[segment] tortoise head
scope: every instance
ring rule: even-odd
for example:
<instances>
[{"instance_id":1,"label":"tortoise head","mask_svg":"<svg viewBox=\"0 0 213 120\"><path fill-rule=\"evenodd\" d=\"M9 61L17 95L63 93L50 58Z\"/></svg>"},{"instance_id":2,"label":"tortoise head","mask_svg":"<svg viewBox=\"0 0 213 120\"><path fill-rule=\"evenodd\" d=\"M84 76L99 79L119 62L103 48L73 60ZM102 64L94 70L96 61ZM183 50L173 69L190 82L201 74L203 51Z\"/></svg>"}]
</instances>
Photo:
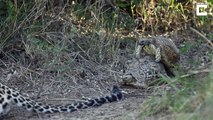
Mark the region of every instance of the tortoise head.
<instances>
[{"instance_id":1,"label":"tortoise head","mask_svg":"<svg viewBox=\"0 0 213 120\"><path fill-rule=\"evenodd\" d=\"M140 58L140 54L144 52L150 54L150 55L154 55L156 50L156 46L155 41L156 43L155 39L150 38L146 38L144 39L139 39L137 43L136 52L136 58Z\"/></svg>"},{"instance_id":2,"label":"tortoise head","mask_svg":"<svg viewBox=\"0 0 213 120\"><path fill-rule=\"evenodd\" d=\"M141 39L138 41L138 45L142 46L142 47L150 45L152 42L152 40L148 39Z\"/></svg>"}]
</instances>

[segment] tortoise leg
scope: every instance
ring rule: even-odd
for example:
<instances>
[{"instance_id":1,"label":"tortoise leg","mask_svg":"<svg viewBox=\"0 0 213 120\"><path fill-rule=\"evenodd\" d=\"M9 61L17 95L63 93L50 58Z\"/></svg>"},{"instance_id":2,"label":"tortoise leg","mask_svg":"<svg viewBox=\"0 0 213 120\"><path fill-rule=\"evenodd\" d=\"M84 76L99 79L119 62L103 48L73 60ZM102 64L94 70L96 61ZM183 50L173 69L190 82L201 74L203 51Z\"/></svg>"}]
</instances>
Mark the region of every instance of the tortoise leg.
<instances>
[{"instance_id":1,"label":"tortoise leg","mask_svg":"<svg viewBox=\"0 0 213 120\"><path fill-rule=\"evenodd\" d=\"M142 45L137 45L135 52L135 56L138 60L140 57L142 49Z\"/></svg>"},{"instance_id":2,"label":"tortoise leg","mask_svg":"<svg viewBox=\"0 0 213 120\"><path fill-rule=\"evenodd\" d=\"M155 52L155 60L156 62L160 62L161 60L161 49L162 48L158 47Z\"/></svg>"},{"instance_id":3,"label":"tortoise leg","mask_svg":"<svg viewBox=\"0 0 213 120\"><path fill-rule=\"evenodd\" d=\"M136 82L136 81L132 75L130 74L122 76L119 82L120 84L125 85L126 85Z\"/></svg>"},{"instance_id":4,"label":"tortoise leg","mask_svg":"<svg viewBox=\"0 0 213 120\"><path fill-rule=\"evenodd\" d=\"M167 65L168 64L163 63L162 64L165 70L167 75L170 77L175 77L175 75L171 68Z\"/></svg>"}]
</instances>

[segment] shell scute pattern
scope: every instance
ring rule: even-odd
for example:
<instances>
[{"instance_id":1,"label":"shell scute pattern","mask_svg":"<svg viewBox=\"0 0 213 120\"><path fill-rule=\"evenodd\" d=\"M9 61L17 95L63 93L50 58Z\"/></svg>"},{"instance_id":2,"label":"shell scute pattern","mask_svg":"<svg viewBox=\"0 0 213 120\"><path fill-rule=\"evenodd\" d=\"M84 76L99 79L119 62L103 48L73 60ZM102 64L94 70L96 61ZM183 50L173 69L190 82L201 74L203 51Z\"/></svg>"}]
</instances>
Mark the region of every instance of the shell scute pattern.
<instances>
[{"instance_id":1,"label":"shell scute pattern","mask_svg":"<svg viewBox=\"0 0 213 120\"><path fill-rule=\"evenodd\" d=\"M161 62L164 66L166 71L169 76L175 76L171 69L172 68L173 68L176 63L180 60L180 54L179 50L175 44L171 39L166 38L162 36L156 36L158 37L153 37L140 39L138 40L136 48L136 58L140 59L141 58L141 54L147 55L155 57L155 62Z\"/></svg>"}]
</instances>

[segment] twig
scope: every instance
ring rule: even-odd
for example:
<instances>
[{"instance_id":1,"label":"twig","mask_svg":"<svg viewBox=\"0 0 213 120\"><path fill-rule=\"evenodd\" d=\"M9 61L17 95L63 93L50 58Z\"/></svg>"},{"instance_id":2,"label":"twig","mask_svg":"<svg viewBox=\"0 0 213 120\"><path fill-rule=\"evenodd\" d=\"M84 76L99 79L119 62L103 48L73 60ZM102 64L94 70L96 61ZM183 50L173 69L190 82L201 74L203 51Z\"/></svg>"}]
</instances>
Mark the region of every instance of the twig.
<instances>
[{"instance_id":1,"label":"twig","mask_svg":"<svg viewBox=\"0 0 213 120\"><path fill-rule=\"evenodd\" d=\"M205 70L201 70L191 71L190 73L180 76L180 78L183 78L190 77L190 76L202 73L208 73L213 71L210 69L203 69Z\"/></svg>"},{"instance_id":2,"label":"twig","mask_svg":"<svg viewBox=\"0 0 213 120\"><path fill-rule=\"evenodd\" d=\"M201 33L195 29L191 27L190 28L191 30L199 35L209 43L212 47L213 49L213 43L205 36Z\"/></svg>"}]
</instances>

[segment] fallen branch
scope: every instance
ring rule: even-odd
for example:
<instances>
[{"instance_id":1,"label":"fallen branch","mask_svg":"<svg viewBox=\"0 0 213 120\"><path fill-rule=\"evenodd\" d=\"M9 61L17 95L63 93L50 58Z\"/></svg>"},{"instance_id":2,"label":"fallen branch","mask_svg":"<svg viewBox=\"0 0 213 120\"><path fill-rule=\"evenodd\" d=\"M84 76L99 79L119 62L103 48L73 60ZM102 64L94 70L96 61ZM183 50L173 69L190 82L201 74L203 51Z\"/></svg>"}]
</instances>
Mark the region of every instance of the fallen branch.
<instances>
[{"instance_id":1,"label":"fallen branch","mask_svg":"<svg viewBox=\"0 0 213 120\"><path fill-rule=\"evenodd\" d=\"M195 29L191 27L190 28L191 30L196 33L209 43L213 49L213 43L210 41L212 40L210 40L205 36L201 33Z\"/></svg>"},{"instance_id":2,"label":"fallen branch","mask_svg":"<svg viewBox=\"0 0 213 120\"><path fill-rule=\"evenodd\" d=\"M208 73L213 72L213 70L209 69L205 69L201 70L191 71L189 73L184 75L180 76L180 78L184 78L189 77L193 75L204 73Z\"/></svg>"}]
</instances>

